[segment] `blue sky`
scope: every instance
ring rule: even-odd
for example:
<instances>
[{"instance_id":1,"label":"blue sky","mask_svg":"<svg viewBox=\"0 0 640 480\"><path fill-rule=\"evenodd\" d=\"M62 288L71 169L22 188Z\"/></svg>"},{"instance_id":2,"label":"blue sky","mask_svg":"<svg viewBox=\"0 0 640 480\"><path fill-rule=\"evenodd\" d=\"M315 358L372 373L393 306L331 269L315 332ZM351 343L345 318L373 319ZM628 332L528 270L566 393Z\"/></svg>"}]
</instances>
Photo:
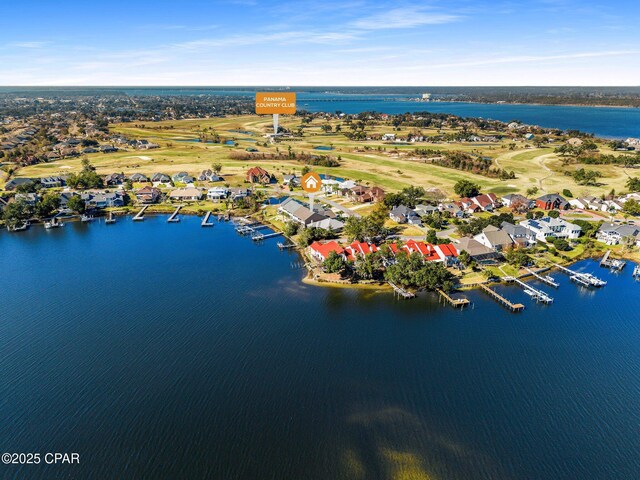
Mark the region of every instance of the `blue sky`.
<instances>
[{"instance_id":1,"label":"blue sky","mask_svg":"<svg viewBox=\"0 0 640 480\"><path fill-rule=\"evenodd\" d=\"M65 0L35 2L4 0L0 15L0 85L454 85L640 85L640 2L613 0L608 1L540 0L505 1L465 0L405 2L355 0L289 1L231 0L223 1L119 1L100 2Z\"/></svg>"}]
</instances>

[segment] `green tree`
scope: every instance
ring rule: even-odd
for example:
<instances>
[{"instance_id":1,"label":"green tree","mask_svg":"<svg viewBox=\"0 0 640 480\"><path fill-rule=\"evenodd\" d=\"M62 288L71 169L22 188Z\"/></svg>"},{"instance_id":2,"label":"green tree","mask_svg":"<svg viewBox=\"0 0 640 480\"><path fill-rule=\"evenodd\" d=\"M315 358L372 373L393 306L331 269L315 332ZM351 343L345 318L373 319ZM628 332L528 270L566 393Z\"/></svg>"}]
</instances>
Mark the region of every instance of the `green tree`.
<instances>
[{"instance_id":1,"label":"green tree","mask_svg":"<svg viewBox=\"0 0 640 480\"><path fill-rule=\"evenodd\" d=\"M630 192L639 192L640 190L640 178L636 177L631 177L627 179L626 185L627 187Z\"/></svg>"},{"instance_id":2,"label":"green tree","mask_svg":"<svg viewBox=\"0 0 640 480\"><path fill-rule=\"evenodd\" d=\"M299 227L300 225L295 222L291 221L284 224L283 233L288 237L290 237L298 233Z\"/></svg>"},{"instance_id":3,"label":"green tree","mask_svg":"<svg viewBox=\"0 0 640 480\"><path fill-rule=\"evenodd\" d=\"M457 182L454 186L455 193L461 197L472 197L477 196L480 192L480 187L476 184L468 180L462 179Z\"/></svg>"},{"instance_id":4,"label":"green tree","mask_svg":"<svg viewBox=\"0 0 640 480\"><path fill-rule=\"evenodd\" d=\"M21 225L25 222L30 219L33 214L33 209L25 200L18 200L13 202L12 202L5 206L2 212L2 219L7 226L12 228Z\"/></svg>"},{"instance_id":5,"label":"green tree","mask_svg":"<svg viewBox=\"0 0 640 480\"><path fill-rule=\"evenodd\" d=\"M67 202L67 206L70 210L79 214L84 213L86 209L86 205L84 200L78 195L73 195Z\"/></svg>"},{"instance_id":6,"label":"green tree","mask_svg":"<svg viewBox=\"0 0 640 480\"><path fill-rule=\"evenodd\" d=\"M628 214L636 216L640 215L640 202L634 199L629 199L624 203L623 207L623 211Z\"/></svg>"},{"instance_id":7,"label":"green tree","mask_svg":"<svg viewBox=\"0 0 640 480\"><path fill-rule=\"evenodd\" d=\"M463 266L468 267L471 263L473 260L469 253L465 250L463 250L459 253L458 260Z\"/></svg>"},{"instance_id":8,"label":"green tree","mask_svg":"<svg viewBox=\"0 0 640 480\"><path fill-rule=\"evenodd\" d=\"M547 215L552 218L559 218L560 216L560 212L556 210L552 210L548 212Z\"/></svg>"},{"instance_id":9,"label":"green tree","mask_svg":"<svg viewBox=\"0 0 640 480\"><path fill-rule=\"evenodd\" d=\"M60 204L60 200L59 195L49 192L42 197L35 207L35 214L40 218L44 218L49 216L57 210Z\"/></svg>"},{"instance_id":10,"label":"green tree","mask_svg":"<svg viewBox=\"0 0 640 480\"><path fill-rule=\"evenodd\" d=\"M324 261L323 266L325 272L330 273L344 273L346 269L346 262L343 256L336 253L337 252L332 251Z\"/></svg>"}]
</instances>

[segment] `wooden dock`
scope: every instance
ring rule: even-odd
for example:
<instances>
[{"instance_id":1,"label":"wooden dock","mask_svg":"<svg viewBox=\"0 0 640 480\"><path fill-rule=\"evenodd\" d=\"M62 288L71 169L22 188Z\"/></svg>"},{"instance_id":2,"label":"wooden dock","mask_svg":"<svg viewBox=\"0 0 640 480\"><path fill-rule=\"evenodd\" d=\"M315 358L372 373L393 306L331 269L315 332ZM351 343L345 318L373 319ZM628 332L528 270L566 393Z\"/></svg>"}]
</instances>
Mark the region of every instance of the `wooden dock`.
<instances>
[{"instance_id":1,"label":"wooden dock","mask_svg":"<svg viewBox=\"0 0 640 480\"><path fill-rule=\"evenodd\" d=\"M168 223L175 223L180 222L180 218L178 215L182 207L182 205L179 205L171 215L168 219Z\"/></svg>"},{"instance_id":2,"label":"wooden dock","mask_svg":"<svg viewBox=\"0 0 640 480\"><path fill-rule=\"evenodd\" d=\"M256 232L251 237L253 241L260 241L276 237L283 235L283 233L281 232L276 232L265 234L257 232Z\"/></svg>"},{"instance_id":3,"label":"wooden dock","mask_svg":"<svg viewBox=\"0 0 640 480\"><path fill-rule=\"evenodd\" d=\"M287 250L293 248L295 248L296 245L294 243L290 243L284 244L282 242L278 242L277 245L280 250Z\"/></svg>"},{"instance_id":4,"label":"wooden dock","mask_svg":"<svg viewBox=\"0 0 640 480\"><path fill-rule=\"evenodd\" d=\"M105 221L106 224L114 224L116 221L115 217L113 214L113 212L109 212L109 213Z\"/></svg>"},{"instance_id":5,"label":"wooden dock","mask_svg":"<svg viewBox=\"0 0 640 480\"><path fill-rule=\"evenodd\" d=\"M210 216L211 218L212 212L210 211L208 211L201 222L201 227L213 227L214 225L214 223L210 221Z\"/></svg>"},{"instance_id":6,"label":"wooden dock","mask_svg":"<svg viewBox=\"0 0 640 480\"><path fill-rule=\"evenodd\" d=\"M391 282L388 282L391 287L392 287L394 291L394 295L397 294L399 298L401 297L405 299L408 299L415 298L415 294L404 289L398 286Z\"/></svg>"},{"instance_id":7,"label":"wooden dock","mask_svg":"<svg viewBox=\"0 0 640 480\"><path fill-rule=\"evenodd\" d=\"M611 250L607 250L607 251L603 257L600 262L600 266L606 268L616 271L621 271L627 263L623 260L614 259L610 258Z\"/></svg>"},{"instance_id":8,"label":"wooden dock","mask_svg":"<svg viewBox=\"0 0 640 480\"><path fill-rule=\"evenodd\" d=\"M141 210L133 217L133 221L143 221L144 219L144 214L146 210L148 207L148 205L144 205Z\"/></svg>"},{"instance_id":9,"label":"wooden dock","mask_svg":"<svg viewBox=\"0 0 640 480\"><path fill-rule=\"evenodd\" d=\"M567 273L573 281L581 285L589 287L591 286L596 287L600 287L605 286L607 282L591 274L587 273L582 273L571 270L568 268L558 264L553 265L565 273Z\"/></svg>"},{"instance_id":10,"label":"wooden dock","mask_svg":"<svg viewBox=\"0 0 640 480\"><path fill-rule=\"evenodd\" d=\"M463 308L471 302L466 298L453 298L441 289L436 289L442 299L450 305L455 308Z\"/></svg>"},{"instance_id":11,"label":"wooden dock","mask_svg":"<svg viewBox=\"0 0 640 480\"><path fill-rule=\"evenodd\" d=\"M537 302L540 302L548 304L553 303L553 298L541 290L535 288L525 283L519 279L514 277L504 277L505 281L514 283L522 287L527 295L528 295Z\"/></svg>"},{"instance_id":12,"label":"wooden dock","mask_svg":"<svg viewBox=\"0 0 640 480\"><path fill-rule=\"evenodd\" d=\"M556 282L553 278L548 275L543 276L536 272L528 268L524 269L537 279L548 285L549 285L555 288L559 288L560 284Z\"/></svg>"},{"instance_id":13,"label":"wooden dock","mask_svg":"<svg viewBox=\"0 0 640 480\"><path fill-rule=\"evenodd\" d=\"M519 303L515 304L511 302L484 284L479 284L480 288L487 293L494 299L503 306L513 312L520 312L524 310L525 306Z\"/></svg>"}]
</instances>

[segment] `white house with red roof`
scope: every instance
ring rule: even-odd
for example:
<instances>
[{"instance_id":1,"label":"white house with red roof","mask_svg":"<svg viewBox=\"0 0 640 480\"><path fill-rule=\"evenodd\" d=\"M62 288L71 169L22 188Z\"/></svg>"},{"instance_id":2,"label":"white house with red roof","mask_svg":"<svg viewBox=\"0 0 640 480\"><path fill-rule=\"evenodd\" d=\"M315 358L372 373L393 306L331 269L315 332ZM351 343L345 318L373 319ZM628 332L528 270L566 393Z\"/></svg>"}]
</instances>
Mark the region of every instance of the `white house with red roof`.
<instances>
[{"instance_id":1,"label":"white house with red roof","mask_svg":"<svg viewBox=\"0 0 640 480\"><path fill-rule=\"evenodd\" d=\"M395 243L390 245L391 250L395 255L399 251L403 251L408 254L417 253L421 254L426 261L443 262L447 265L455 263L459 253L453 244L444 244L434 245L432 244L414 240L409 240L401 247L399 249Z\"/></svg>"},{"instance_id":2,"label":"white house with red roof","mask_svg":"<svg viewBox=\"0 0 640 480\"><path fill-rule=\"evenodd\" d=\"M343 248L334 240L324 243L318 242L320 241L315 241L308 247L308 251L311 257L321 262L322 262L328 258L330 253L334 252L338 255L343 256L346 260L345 252Z\"/></svg>"},{"instance_id":3,"label":"white house with red roof","mask_svg":"<svg viewBox=\"0 0 640 480\"><path fill-rule=\"evenodd\" d=\"M347 260L351 261L355 261L358 256L365 256L370 253L377 252L378 248L375 244L371 244L364 242L360 242L356 240L344 249L346 256Z\"/></svg>"}]
</instances>

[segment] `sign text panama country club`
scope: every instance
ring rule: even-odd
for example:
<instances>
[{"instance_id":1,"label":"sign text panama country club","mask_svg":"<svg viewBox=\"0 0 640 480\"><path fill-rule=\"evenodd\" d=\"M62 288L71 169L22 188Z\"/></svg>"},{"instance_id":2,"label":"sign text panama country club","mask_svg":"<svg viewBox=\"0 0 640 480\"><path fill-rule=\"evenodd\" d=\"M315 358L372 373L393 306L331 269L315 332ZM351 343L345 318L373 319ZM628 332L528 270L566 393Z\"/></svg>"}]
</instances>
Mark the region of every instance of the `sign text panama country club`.
<instances>
[{"instance_id":1,"label":"sign text panama country club","mask_svg":"<svg viewBox=\"0 0 640 480\"><path fill-rule=\"evenodd\" d=\"M256 114L296 114L296 94L289 92L256 92Z\"/></svg>"}]
</instances>

